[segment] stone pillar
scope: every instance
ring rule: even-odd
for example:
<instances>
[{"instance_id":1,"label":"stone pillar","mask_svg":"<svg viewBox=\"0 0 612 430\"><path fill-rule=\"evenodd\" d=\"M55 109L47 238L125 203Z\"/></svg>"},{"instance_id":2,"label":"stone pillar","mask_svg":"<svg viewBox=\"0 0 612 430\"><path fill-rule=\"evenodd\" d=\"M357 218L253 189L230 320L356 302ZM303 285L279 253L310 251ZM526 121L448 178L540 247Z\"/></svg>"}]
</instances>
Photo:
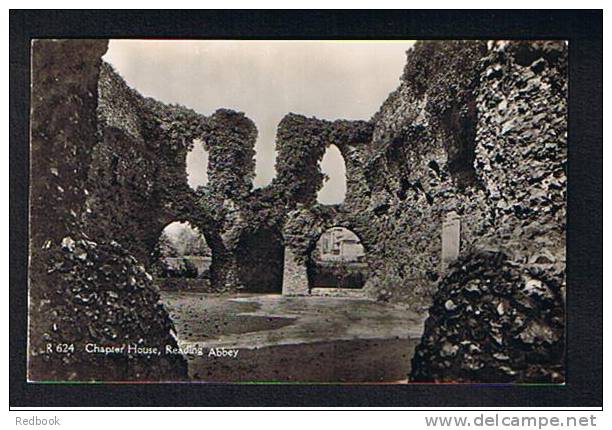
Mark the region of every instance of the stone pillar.
<instances>
[{"instance_id":1,"label":"stone pillar","mask_svg":"<svg viewBox=\"0 0 612 430\"><path fill-rule=\"evenodd\" d=\"M442 272L446 272L449 265L458 258L460 250L460 217L456 212L452 211L447 214L442 226L442 242L441 265Z\"/></svg>"},{"instance_id":2,"label":"stone pillar","mask_svg":"<svg viewBox=\"0 0 612 430\"><path fill-rule=\"evenodd\" d=\"M282 294L290 296L301 295L309 295L309 286L306 263L299 261L291 249L287 248L285 251Z\"/></svg>"},{"instance_id":3,"label":"stone pillar","mask_svg":"<svg viewBox=\"0 0 612 430\"><path fill-rule=\"evenodd\" d=\"M30 227L31 249L35 252L50 244L58 245L67 234L76 235L75 231L79 229L80 219L86 200L85 187L92 151L96 143L96 118L98 81L101 58L107 50L108 40L79 39L53 40L39 39L32 42L31 127L31 162Z\"/></svg>"},{"instance_id":4,"label":"stone pillar","mask_svg":"<svg viewBox=\"0 0 612 430\"><path fill-rule=\"evenodd\" d=\"M141 346L178 347L170 318L159 302L159 295L151 277L132 255L116 242L101 240L84 234L82 219L87 196L85 192L93 150L96 146L98 81L102 55L106 52L108 40L36 40L32 46L31 174L30 227L31 241L29 299L28 379L32 381L175 381L187 378L187 363L182 355L154 355L128 354L115 356L87 353L85 344L132 344ZM74 345L60 355L49 350L47 345Z\"/></svg>"},{"instance_id":5,"label":"stone pillar","mask_svg":"<svg viewBox=\"0 0 612 430\"><path fill-rule=\"evenodd\" d=\"M210 267L211 281L211 286L215 292L231 292L236 293L243 289L244 287L240 280L239 273L239 265L234 254L224 247L212 248L212 259Z\"/></svg>"},{"instance_id":6,"label":"stone pillar","mask_svg":"<svg viewBox=\"0 0 612 430\"><path fill-rule=\"evenodd\" d=\"M218 109L210 118L210 124L211 128L207 135L202 137L206 143L205 149L209 151L209 161L208 170L209 188L212 194L220 198L237 202L241 201L252 190L252 181L255 175L254 147L257 136L257 130L255 124L243 114L226 109Z\"/></svg>"}]
</instances>

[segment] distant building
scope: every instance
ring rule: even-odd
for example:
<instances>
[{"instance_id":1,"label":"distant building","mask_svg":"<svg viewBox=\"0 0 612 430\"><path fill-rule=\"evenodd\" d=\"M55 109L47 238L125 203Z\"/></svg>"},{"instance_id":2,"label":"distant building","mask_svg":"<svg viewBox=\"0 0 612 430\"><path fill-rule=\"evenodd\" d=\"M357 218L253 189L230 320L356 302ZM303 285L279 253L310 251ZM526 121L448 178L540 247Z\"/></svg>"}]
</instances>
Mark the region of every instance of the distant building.
<instances>
[{"instance_id":1,"label":"distant building","mask_svg":"<svg viewBox=\"0 0 612 430\"><path fill-rule=\"evenodd\" d=\"M347 229L342 227L334 227L324 232L321 236L318 243L319 247L319 253L321 260L334 261L356 261L365 255L364 249L359 239L354 233Z\"/></svg>"}]
</instances>

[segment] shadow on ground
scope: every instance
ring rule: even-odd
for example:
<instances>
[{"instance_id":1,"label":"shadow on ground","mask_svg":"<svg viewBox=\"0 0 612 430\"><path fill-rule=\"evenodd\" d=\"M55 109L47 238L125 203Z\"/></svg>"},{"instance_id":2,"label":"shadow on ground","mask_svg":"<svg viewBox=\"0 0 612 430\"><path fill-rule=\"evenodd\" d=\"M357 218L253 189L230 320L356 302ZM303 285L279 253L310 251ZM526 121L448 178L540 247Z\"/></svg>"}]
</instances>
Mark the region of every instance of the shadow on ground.
<instances>
[{"instance_id":1,"label":"shadow on ground","mask_svg":"<svg viewBox=\"0 0 612 430\"><path fill-rule=\"evenodd\" d=\"M179 343L184 350L195 347L204 349L204 355L186 355L191 379L215 382L403 382L410 370L410 360L422 333L425 315L419 315L399 305L381 303L363 298L335 297L286 297L278 295L255 295L223 296L199 293L162 292L162 299L175 323ZM226 356L216 357L209 352L218 348L238 351L236 357Z\"/></svg>"}]
</instances>

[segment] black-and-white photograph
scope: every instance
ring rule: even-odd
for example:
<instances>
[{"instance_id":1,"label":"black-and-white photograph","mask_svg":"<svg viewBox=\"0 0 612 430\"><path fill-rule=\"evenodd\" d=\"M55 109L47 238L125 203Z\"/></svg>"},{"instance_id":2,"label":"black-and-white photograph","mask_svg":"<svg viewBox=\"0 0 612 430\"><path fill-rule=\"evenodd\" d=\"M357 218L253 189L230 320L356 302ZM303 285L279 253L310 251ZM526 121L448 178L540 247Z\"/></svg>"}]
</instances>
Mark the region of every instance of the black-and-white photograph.
<instances>
[{"instance_id":1,"label":"black-and-white photograph","mask_svg":"<svg viewBox=\"0 0 612 430\"><path fill-rule=\"evenodd\" d=\"M565 383L566 221L568 98L568 40L271 40L35 39L31 44L29 320L28 324L28 380L32 382L166 382L394 384L439 383Z\"/></svg>"}]
</instances>

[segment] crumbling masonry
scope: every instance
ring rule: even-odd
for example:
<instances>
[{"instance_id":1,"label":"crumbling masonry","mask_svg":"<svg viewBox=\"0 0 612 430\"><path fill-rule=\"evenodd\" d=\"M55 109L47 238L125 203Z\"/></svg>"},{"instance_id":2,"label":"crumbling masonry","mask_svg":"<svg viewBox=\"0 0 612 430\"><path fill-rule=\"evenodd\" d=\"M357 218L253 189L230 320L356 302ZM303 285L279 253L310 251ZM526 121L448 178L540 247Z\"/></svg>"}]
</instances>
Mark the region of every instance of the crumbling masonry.
<instances>
[{"instance_id":1,"label":"crumbling masonry","mask_svg":"<svg viewBox=\"0 0 612 430\"><path fill-rule=\"evenodd\" d=\"M326 121L290 113L278 125L276 177L269 186L253 190L256 125L243 114L221 108L210 116L141 96L101 59L108 42L97 40L36 41L32 46L31 309L30 379L90 380L185 379L186 363L180 355L110 357L71 352L62 355L45 353L46 346L70 339L80 342L132 342L142 346L176 344L171 323L146 270L156 257L155 246L164 227L174 221L187 221L201 231L212 251L211 288L218 292L275 292L289 294L310 294L308 276L312 252L321 233L333 226L345 226L357 234L364 245L369 271L363 293L377 300L405 302L418 311L430 311L423 338L413 358L411 379L418 381L563 381L565 266L565 216L567 113L567 49L564 42L490 42L466 41L420 42L409 52L400 84L369 121ZM318 204L315 198L325 179L318 166L328 145L336 145L346 162L347 194L343 204L330 206ZM186 156L196 143L209 151L208 185L193 191L187 184ZM447 264L442 262L442 226L450 213L457 224L459 254Z\"/></svg>"}]
</instances>

